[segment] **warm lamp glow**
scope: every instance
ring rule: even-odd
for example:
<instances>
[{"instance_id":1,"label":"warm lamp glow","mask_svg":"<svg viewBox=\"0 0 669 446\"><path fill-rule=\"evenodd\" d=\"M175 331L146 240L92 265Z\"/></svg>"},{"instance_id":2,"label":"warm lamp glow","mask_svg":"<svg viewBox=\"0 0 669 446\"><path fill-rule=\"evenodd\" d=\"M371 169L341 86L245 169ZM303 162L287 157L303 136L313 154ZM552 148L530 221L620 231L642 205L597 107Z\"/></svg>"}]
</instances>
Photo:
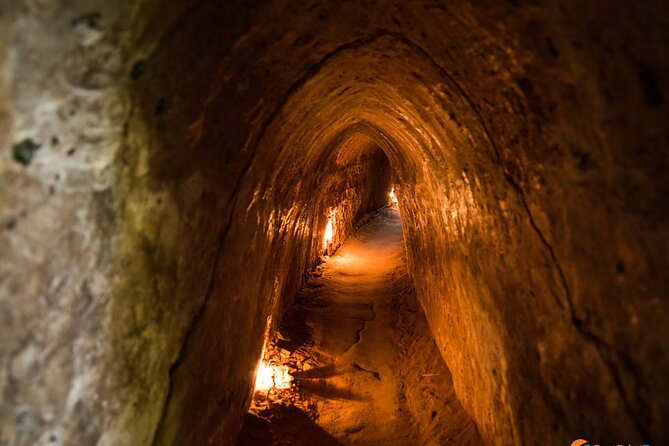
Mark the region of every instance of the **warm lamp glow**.
<instances>
[{"instance_id":1,"label":"warm lamp glow","mask_svg":"<svg viewBox=\"0 0 669 446\"><path fill-rule=\"evenodd\" d=\"M260 364L256 376L255 391L265 391L270 389L274 385L272 368L263 364Z\"/></svg>"},{"instance_id":2,"label":"warm lamp glow","mask_svg":"<svg viewBox=\"0 0 669 446\"><path fill-rule=\"evenodd\" d=\"M327 224L323 241L323 247L325 250L328 246L328 242L329 244L332 240L333 236L333 225L332 218L329 218Z\"/></svg>"},{"instance_id":3,"label":"warm lamp glow","mask_svg":"<svg viewBox=\"0 0 669 446\"><path fill-rule=\"evenodd\" d=\"M276 389L288 389L291 387L292 377L287 366L272 366L261 363L258 368L256 376L255 391L267 391L273 388Z\"/></svg>"},{"instance_id":4,"label":"warm lamp glow","mask_svg":"<svg viewBox=\"0 0 669 446\"><path fill-rule=\"evenodd\" d=\"M389 194L389 197L392 204L397 204L398 202L397 198L394 191L394 187L393 186Z\"/></svg>"}]
</instances>

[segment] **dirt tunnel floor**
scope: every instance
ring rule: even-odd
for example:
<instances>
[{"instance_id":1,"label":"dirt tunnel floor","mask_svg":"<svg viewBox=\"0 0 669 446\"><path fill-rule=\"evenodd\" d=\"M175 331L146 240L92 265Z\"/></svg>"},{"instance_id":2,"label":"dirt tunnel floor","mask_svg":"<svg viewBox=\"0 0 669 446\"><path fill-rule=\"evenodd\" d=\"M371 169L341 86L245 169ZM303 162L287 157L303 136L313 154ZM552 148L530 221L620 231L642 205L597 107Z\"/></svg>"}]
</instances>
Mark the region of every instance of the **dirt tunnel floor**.
<instances>
[{"instance_id":1,"label":"dirt tunnel floor","mask_svg":"<svg viewBox=\"0 0 669 446\"><path fill-rule=\"evenodd\" d=\"M289 312L265 356L268 364L288 366L294 379L290 389L256 392L251 408L245 420L237 445L351 445L482 444L475 425L462 408L454 393L449 371L439 354L415 295L407 269L400 217L396 208L383 208L315 272Z\"/></svg>"}]
</instances>

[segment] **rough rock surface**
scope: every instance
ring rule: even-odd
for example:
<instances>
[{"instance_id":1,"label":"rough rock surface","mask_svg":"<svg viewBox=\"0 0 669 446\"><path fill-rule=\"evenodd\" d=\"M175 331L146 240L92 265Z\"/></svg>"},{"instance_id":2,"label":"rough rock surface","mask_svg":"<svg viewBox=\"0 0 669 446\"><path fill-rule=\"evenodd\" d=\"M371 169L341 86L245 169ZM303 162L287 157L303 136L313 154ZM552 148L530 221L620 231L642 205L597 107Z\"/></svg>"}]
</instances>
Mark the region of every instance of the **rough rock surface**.
<instances>
[{"instance_id":1,"label":"rough rock surface","mask_svg":"<svg viewBox=\"0 0 669 446\"><path fill-rule=\"evenodd\" d=\"M0 1L0 444L201 444L232 441L240 426L269 318L276 322L319 252L328 212L341 206L338 236L344 236L358 213L377 204L389 176L376 147L383 149L394 172L411 271L420 301L463 406L490 444L567 444L578 435L599 441L667 443L669 403L669 288L667 239L669 26L667 2L487 1L288 1L36 0Z\"/></svg>"}]
</instances>

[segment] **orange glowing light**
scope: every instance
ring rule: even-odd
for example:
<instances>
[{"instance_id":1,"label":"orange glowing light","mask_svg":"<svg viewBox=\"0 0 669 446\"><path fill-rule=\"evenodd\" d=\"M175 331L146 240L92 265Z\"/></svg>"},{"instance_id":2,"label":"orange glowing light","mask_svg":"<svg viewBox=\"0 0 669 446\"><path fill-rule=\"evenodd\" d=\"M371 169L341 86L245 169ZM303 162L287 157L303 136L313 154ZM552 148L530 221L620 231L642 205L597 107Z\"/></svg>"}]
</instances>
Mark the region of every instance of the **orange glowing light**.
<instances>
[{"instance_id":1,"label":"orange glowing light","mask_svg":"<svg viewBox=\"0 0 669 446\"><path fill-rule=\"evenodd\" d=\"M332 218L329 218L327 224L323 241L323 247L324 249L328 247L328 243L332 242L333 236L333 223Z\"/></svg>"},{"instance_id":2,"label":"orange glowing light","mask_svg":"<svg viewBox=\"0 0 669 446\"><path fill-rule=\"evenodd\" d=\"M277 365L268 365L261 362L258 368L256 375L255 391L267 391L273 388L276 389L291 389L292 377L289 372L289 368L287 366Z\"/></svg>"},{"instance_id":3,"label":"orange glowing light","mask_svg":"<svg viewBox=\"0 0 669 446\"><path fill-rule=\"evenodd\" d=\"M392 204L397 204L398 202L398 200L395 194L394 187L392 187L391 192L390 190L389 197L390 199Z\"/></svg>"}]
</instances>

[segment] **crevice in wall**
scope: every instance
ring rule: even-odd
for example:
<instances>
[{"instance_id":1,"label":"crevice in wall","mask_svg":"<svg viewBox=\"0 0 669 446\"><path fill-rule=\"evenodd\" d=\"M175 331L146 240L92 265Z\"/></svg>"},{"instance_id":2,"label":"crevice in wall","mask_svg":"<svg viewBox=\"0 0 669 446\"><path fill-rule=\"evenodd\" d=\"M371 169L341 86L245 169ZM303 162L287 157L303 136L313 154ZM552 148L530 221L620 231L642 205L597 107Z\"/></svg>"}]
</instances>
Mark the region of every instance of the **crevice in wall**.
<instances>
[{"instance_id":1,"label":"crevice in wall","mask_svg":"<svg viewBox=\"0 0 669 446\"><path fill-rule=\"evenodd\" d=\"M173 392L174 376L178 368L182 365L184 357L193 334L198 323L206 310L207 304L212 295L214 290L222 251L229 226L229 221L225 228L222 232L219 240L211 275L205 296L200 302L194 315L188 324L176 358L169 368L168 373L168 381L167 390L159 419L150 445L157 445L160 433L162 431Z\"/></svg>"}]
</instances>

